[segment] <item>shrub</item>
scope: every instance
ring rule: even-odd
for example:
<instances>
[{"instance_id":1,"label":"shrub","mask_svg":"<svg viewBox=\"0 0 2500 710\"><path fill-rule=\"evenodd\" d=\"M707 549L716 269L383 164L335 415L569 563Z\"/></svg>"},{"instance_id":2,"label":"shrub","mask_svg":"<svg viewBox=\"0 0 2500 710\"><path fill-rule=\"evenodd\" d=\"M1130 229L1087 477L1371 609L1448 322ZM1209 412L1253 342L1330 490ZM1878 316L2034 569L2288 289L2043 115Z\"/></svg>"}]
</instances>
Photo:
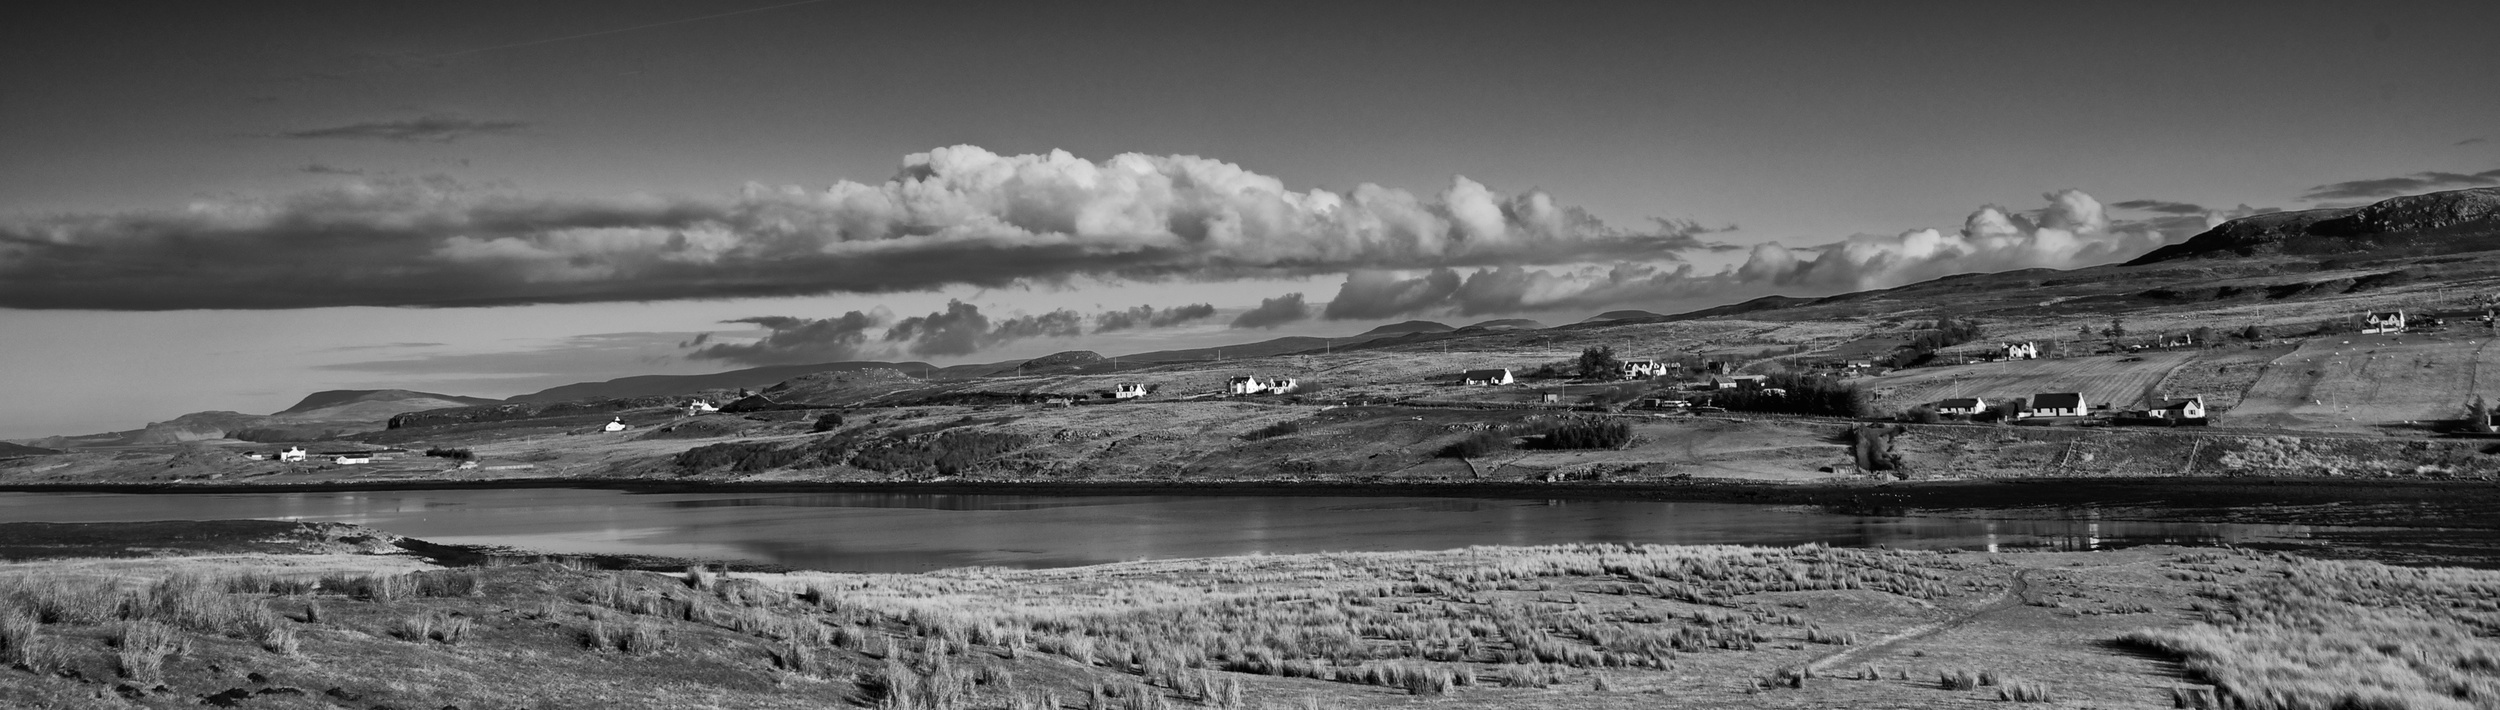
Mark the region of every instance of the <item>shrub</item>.
<instances>
[{"instance_id":1,"label":"shrub","mask_svg":"<svg viewBox=\"0 0 2500 710\"><path fill-rule=\"evenodd\" d=\"M1277 422L1248 432L1242 435L1242 439L1254 441L1289 435L1300 432L1302 428L1301 422L1290 420Z\"/></svg>"},{"instance_id":2,"label":"shrub","mask_svg":"<svg viewBox=\"0 0 2500 710\"><path fill-rule=\"evenodd\" d=\"M1541 437L1529 439L1526 443L1528 449L1610 449L1619 448L1629 443L1632 437L1628 423L1618 420L1583 420L1563 422L1543 429Z\"/></svg>"},{"instance_id":3,"label":"shrub","mask_svg":"<svg viewBox=\"0 0 2500 710\"><path fill-rule=\"evenodd\" d=\"M115 631L113 639L115 667L124 677L141 681L154 681L162 674L163 657L180 651L182 647L181 639L171 627L151 621L132 621L122 625Z\"/></svg>"},{"instance_id":4,"label":"shrub","mask_svg":"<svg viewBox=\"0 0 2500 710\"><path fill-rule=\"evenodd\" d=\"M783 449L778 443L742 441L701 446L681 452L674 457L673 464L684 473L695 473L727 466L738 472L756 472L792 465L804 459L810 453L804 448Z\"/></svg>"},{"instance_id":5,"label":"shrub","mask_svg":"<svg viewBox=\"0 0 2500 710\"><path fill-rule=\"evenodd\" d=\"M1828 376L1794 373L1780 373L1767 376L1760 389L1721 390L1710 396L1710 404L1731 410L1848 417L1865 417L1873 413L1872 396L1859 387ZM1784 394L1771 393L1771 389L1783 390Z\"/></svg>"},{"instance_id":6,"label":"shrub","mask_svg":"<svg viewBox=\"0 0 2500 710\"><path fill-rule=\"evenodd\" d=\"M1932 424L1941 422L1941 416L1931 407L1922 405L1905 411L1900 418L1911 423Z\"/></svg>"},{"instance_id":7,"label":"shrub","mask_svg":"<svg viewBox=\"0 0 2500 710\"><path fill-rule=\"evenodd\" d=\"M1978 688L1981 684L1979 675L1967 669L1958 669L1939 672L1939 687L1945 690L1970 690Z\"/></svg>"},{"instance_id":8,"label":"shrub","mask_svg":"<svg viewBox=\"0 0 2500 710\"><path fill-rule=\"evenodd\" d=\"M1511 448L1513 437L1498 429L1475 432L1460 440L1447 445L1438 452L1439 456L1449 458L1477 458Z\"/></svg>"},{"instance_id":9,"label":"shrub","mask_svg":"<svg viewBox=\"0 0 2500 710\"><path fill-rule=\"evenodd\" d=\"M467 448L438 448L427 449L423 454L429 457L437 457L463 461L474 459L474 452Z\"/></svg>"},{"instance_id":10,"label":"shrub","mask_svg":"<svg viewBox=\"0 0 2500 710\"><path fill-rule=\"evenodd\" d=\"M2015 702L2054 702L2053 697L2047 684L2033 681L2007 679L2001 686L1999 692L1999 700Z\"/></svg>"},{"instance_id":11,"label":"shrub","mask_svg":"<svg viewBox=\"0 0 2500 710\"><path fill-rule=\"evenodd\" d=\"M844 419L839 412L831 412L818 417L814 422L811 428L812 433L822 433L844 426Z\"/></svg>"}]
</instances>

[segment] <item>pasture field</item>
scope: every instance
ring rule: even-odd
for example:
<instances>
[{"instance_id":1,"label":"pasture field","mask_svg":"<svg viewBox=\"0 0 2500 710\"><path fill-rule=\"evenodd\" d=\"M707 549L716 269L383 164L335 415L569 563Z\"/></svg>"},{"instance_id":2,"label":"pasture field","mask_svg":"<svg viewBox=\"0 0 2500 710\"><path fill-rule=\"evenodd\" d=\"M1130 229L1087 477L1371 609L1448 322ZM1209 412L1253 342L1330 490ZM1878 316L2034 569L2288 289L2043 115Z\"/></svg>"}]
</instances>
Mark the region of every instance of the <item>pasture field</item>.
<instances>
[{"instance_id":1,"label":"pasture field","mask_svg":"<svg viewBox=\"0 0 2500 710\"><path fill-rule=\"evenodd\" d=\"M2258 347L2236 345L2206 350L2186 364L2174 370L2157 385L2156 389L2170 397L2202 395L2210 411L2219 415L2235 411L2247 390L2256 382L2273 361L2292 351L2296 346L2269 345Z\"/></svg>"},{"instance_id":2,"label":"pasture field","mask_svg":"<svg viewBox=\"0 0 2500 710\"><path fill-rule=\"evenodd\" d=\"M2500 351L2492 347L2494 340L2483 333L2450 334L2360 335L2310 338L2297 349L2274 360L2231 413L2230 425L2332 431L2424 430L2437 422L2462 417L2464 403L2475 396L2500 397Z\"/></svg>"},{"instance_id":3,"label":"pasture field","mask_svg":"<svg viewBox=\"0 0 2500 710\"><path fill-rule=\"evenodd\" d=\"M2129 362L2116 355L2061 359L2022 360L1910 369L1854 381L1874 394L1878 412L1898 411L1948 398L1981 396L1992 403L2005 398L2027 398L2037 393L2080 392L2093 407L2107 404L2122 408L2136 405L2150 389L2172 371L2196 357L2200 351L2178 350L2142 352L2138 361Z\"/></svg>"}]
</instances>

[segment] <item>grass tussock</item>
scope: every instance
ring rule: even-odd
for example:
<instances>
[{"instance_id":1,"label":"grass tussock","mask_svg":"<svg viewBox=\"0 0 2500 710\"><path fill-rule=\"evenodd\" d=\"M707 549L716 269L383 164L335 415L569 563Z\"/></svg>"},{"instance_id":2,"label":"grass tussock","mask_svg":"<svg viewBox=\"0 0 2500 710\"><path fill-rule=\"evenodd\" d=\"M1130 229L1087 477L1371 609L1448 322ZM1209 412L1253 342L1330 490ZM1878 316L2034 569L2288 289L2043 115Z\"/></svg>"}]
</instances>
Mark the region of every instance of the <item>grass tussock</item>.
<instances>
[{"instance_id":1,"label":"grass tussock","mask_svg":"<svg viewBox=\"0 0 2500 710\"><path fill-rule=\"evenodd\" d=\"M2449 568L2423 569L2285 558L2283 573L2248 584L2208 587L2203 594L2214 601L2194 604L2203 620L2187 627L2134 630L2120 641L2180 659L2191 676L2213 683L2212 705L2263 710L2334 710L2344 708L2471 708L2500 706L2500 643L2488 635L2500 621L2500 572ZM2207 701L2190 693L2174 693L2175 705Z\"/></svg>"}]
</instances>

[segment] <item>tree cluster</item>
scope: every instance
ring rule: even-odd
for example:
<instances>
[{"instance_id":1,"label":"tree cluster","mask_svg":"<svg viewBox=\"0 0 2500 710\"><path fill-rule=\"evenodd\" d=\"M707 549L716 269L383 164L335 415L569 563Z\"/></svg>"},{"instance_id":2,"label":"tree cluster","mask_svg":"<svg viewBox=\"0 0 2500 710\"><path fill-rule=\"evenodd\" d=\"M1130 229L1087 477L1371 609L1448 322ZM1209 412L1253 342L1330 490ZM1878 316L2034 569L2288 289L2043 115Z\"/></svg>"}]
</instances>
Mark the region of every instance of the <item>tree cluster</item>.
<instances>
[{"instance_id":1,"label":"tree cluster","mask_svg":"<svg viewBox=\"0 0 2500 710\"><path fill-rule=\"evenodd\" d=\"M1731 410L1848 417L1868 417L1873 411L1872 396L1861 388L1829 376L1799 373L1770 374L1759 389L1720 390L1709 398L1712 405Z\"/></svg>"}]
</instances>

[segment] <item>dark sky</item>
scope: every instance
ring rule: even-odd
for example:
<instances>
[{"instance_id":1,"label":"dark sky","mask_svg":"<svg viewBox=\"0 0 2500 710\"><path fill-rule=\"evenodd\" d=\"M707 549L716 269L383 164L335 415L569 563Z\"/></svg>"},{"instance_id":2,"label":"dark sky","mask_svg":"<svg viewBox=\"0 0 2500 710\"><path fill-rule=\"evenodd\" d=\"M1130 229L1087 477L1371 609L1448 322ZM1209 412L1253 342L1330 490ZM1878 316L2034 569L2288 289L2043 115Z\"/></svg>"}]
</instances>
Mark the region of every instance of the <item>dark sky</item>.
<instances>
[{"instance_id":1,"label":"dark sky","mask_svg":"<svg viewBox=\"0 0 2500 710\"><path fill-rule=\"evenodd\" d=\"M1004 329L1011 315L1208 303L1225 312L1172 337L1239 341L1232 314L1300 292L1314 315L1273 332L1361 330L1354 313L1471 320L1515 312L1567 321L1605 308L1704 305L1712 297L1847 290L1960 271L2104 263L2237 215L2500 182L2499 2L1345 3L598 2L17 3L0 16L0 324L55 344L0 354L0 372L73 359L79 369L20 384L53 402L155 361L128 355L180 331L205 368L244 368L274 352L237 334L319 325L324 348L416 343L369 362L295 355L245 390L191 385L146 418L208 408L277 409L307 386L460 385L466 394L507 394L575 376L738 366L685 359L675 340L754 315L830 319L855 310L879 329L805 331L889 356L981 359L1119 344L1037 319L974 340L976 354L922 353L883 330L962 298ZM1448 220L1456 175L1510 209L1547 194L1569 224L1513 249L1449 250L1363 231L1408 213L1369 205L1315 233L1291 223L1213 248L1216 218L1166 219L1187 250L1130 238L1169 206L1214 197L1152 193L1226 165L1281 186L1295 215L1336 214L1315 191L1354 202L1375 183ZM963 211L828 245L764 239L823 235L864 211L804 201L843 181L902 195L906 155L977 145L1000 176L1108 170L1125 153L1155 158L1169 180L1107 198L1090 182L964 187ZM869 257L835 248L902 244L934 233L970 239ZM605 370L550 365L592 335ZM390 308L464 300L508 307L440 312ZM42 421L0 421L0 437L51 429ZM1530 268L1460 285L1459 277L1504 264ZM86 421L143 415L95 408ZM188 305L275 310L186 311Z\"/></svg>"}]
</instances>

